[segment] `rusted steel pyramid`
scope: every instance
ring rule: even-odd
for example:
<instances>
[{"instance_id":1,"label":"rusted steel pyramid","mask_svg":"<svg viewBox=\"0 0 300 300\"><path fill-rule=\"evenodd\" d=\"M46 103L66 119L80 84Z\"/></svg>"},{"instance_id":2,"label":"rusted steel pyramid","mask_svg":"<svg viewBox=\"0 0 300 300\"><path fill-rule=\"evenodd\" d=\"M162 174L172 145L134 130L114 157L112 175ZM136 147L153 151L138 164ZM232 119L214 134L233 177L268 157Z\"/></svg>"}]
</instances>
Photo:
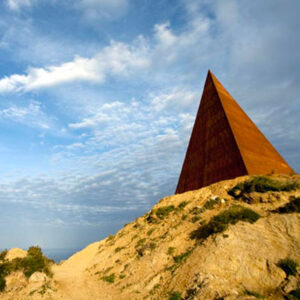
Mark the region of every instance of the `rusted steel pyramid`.
<instances>
[{"instance_id":1,"label":"rusted steel pyramid","mask_svg":"<svg viewBox=\"0 0 300 300\"><path fill-rule=\"evenodd\" d=\"M229 179L244 175L267 174L272 172L288 174L294 172L286 162L232 97L213 74L210 70L208 72L200 105L197 115L178 183L176 193L182 193L190 190L194 190L222 180Z\"/></svg>"}]
</instances>

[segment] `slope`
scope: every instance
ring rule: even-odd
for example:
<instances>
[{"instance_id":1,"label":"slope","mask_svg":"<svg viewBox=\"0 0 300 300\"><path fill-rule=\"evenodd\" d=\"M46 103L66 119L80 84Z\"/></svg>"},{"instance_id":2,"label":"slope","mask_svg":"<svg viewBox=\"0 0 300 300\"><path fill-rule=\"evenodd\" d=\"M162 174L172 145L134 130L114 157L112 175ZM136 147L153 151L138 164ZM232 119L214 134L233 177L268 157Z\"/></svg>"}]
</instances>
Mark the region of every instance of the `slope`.
<instances>
[{"instance_id":1,"label":"slope","mask_svg":"<svg viewBox=\"0 0 300 300\"><path fill-rule=\"evenodd\" d=\"M198 190L163 198L148 213L125 226L115 235L90 245L59 265L53 267L54 276L33 289L32 282L17 289L8 286L0 299L146 299L254 299L259 296L268 299L282 299L292 296L299 286L299 272L292 276L287 274L278 264L280 260L288 258L295 263L300 262L300 215L296 204L300 197L299 176L285 176L281 175L255 178L242 177L217 183ZM279 206L285 208L278 211Z\"/></svg>"}]
</instances>

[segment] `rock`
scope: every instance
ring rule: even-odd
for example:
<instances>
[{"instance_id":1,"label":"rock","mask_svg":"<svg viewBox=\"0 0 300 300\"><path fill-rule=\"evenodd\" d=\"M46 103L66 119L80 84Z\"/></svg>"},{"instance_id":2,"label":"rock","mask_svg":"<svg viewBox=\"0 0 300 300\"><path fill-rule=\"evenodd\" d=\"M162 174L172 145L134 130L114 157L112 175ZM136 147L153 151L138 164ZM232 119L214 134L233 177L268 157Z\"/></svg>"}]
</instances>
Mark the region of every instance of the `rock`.
<instances>
[{"instance_id":1,"label":"rock","mask_svg":"<svg viewBox=\"0 0 300 300\"><path fill-rule=\"evenodd\" d=\"M44 273L40 272L36 272L34 273L30 276L29 281L30 283L45 282L47 280L47 276Z\"/></svg>"},{"instance_id":2,"label":"rock","mask_svg":"<svg viewBox=\"0 0 300 300\"><path fill-rule=\"evenodd\" d=\"M287 280L287 282L285 286L284 285L283 289L287 294L294 290L296 290L298 287L298 281L296 277L290 275Z\"/></svg>"},{"instance_id":3,"label":"rock","mask_svg":"<svg viewBox=\"0 0 300 300\"><path fill-rule=\"evenodd\" d=\"M16 258L23 258L27 256L27 251L26 251L22 249L17 248L13 248L9 250L6 255L5 258L6 259L10 261Z\"/></svg>"},{"instance_id":4,"label":"rock","mask_svg":"<svg viewBox=\"0 0 300 300\"><path fill-rule=\"evenodd\" d=\"M22 271L18 271L12 273L5 278L6 282L6 289L9 291L11 291L19 289L22 287L26 286L27 282L27 280L25 276Z\"/></svg>"}]
</instances>

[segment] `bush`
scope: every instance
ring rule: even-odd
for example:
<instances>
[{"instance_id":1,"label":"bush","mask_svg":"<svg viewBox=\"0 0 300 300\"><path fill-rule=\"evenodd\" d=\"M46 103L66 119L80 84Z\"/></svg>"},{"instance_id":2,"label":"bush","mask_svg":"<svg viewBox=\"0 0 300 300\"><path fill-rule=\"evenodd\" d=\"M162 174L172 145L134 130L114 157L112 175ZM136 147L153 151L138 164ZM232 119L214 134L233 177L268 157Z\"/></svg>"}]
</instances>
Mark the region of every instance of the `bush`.
<instances>
[{"instance_id":1,"label":"bush","mask_svg":"<svg viewBox=\"0 0 300 300\"><path fill-rule=\"evenodd\" d=\"M170 255L172 255L174 253L175 249L175 247L169 247L168 250L167 254Z\"/></svg>"},{"instance_id":2,"label":"bush","mask_svg":"<svg viewBox=\"0 0 300 300\"><path fill-rule=\"evenodd\" d=\"M5 258L8 251L6 248L5 250L1 251L0 254L0 261L4 261Z\"/></svg>"},{"instance_id":3,"label":"bush","mask_svg":"<svg viewBox=\"0 0 300 300\"><path fill-rule=\"evenodd\" d=\"M178 206L178 209L182 210L189 202L185 201L181 202Z\"/></svg>"},{"instance_id":4,"label":"bush","mask_svg":"<svg viewBox=\"0 0 300 300\"><path fill-rule=\"evenodd\" d=\"M110 283L114 283L115 279L115 274L113 273L110 275L101 277L102 280L107 282Z\"/></svg>"},{"instance_id":5,"label":"bush","mask_svg":"<svg viewBox=\"0 0 300 300\"><path fill-rule=\"evenodd\" d=\"M175 208L174 205L169 205L171 206L165 206L157 208L155 211L156 216L160 219L163 219L168 216L170 212L174 211Z\"/></svg>"},{"instance_id":6,"label":"bush","mask_svg":"<svg viewBox=\"0 0 300 300\"><path fill-rule=\"evenodd\" d=\"M0 292L1 292L5 289L6 283L5 279L2 277L0 277Z\"/></svg>"},{"instance_id":7,"label":"bush","mask_svg":"<svg viewBox=\"0 0 300 300\"><path fill-rule=\"evenodd\" d=\"M150 236L155 230L155 228L151 228L147 233L147 236Z\"/></svg>"},{"instance_id":8,"label":"bush","mask_svg":"<svg viewBox=\"0 0 300 300\"><path fill-rule=\"evenodd\" d=\"M225 231L228 227L229 224L235 224L239 221L245 221L251 223L256 222L261 216L254 211L245 207L235 205L237 206L233 206L217 215L212 218L209 223L203 225L199 228L191 233L190 237L193 239L205 239L211 235L215 233L219 233Z\"/></svg>"},{"instance_id":9,"label":"bush","mask_svg":"<svg viewBox=\"0 0 300 300\"><path fill-rule=\"evenodd\" d=\"M290 196L290 202L289 202L283 206L276 209L274 212L277 212L281 214L287 213L291 213L296 212L300 213L300 197L295 198L297 197L292 196L291 198Z\"/></svg>"},{"instance_id":10,"label":"bush","mask_svg":"<svg viewBox=\"0 0 300 300\"><path fill-rule=\"evenodd\" d=\"M146 238L141 238L143 239L140 239L137 243L135 247L139 247L143 245L146 241Z\"/></svg>"},{"instance_id":11,"label":"bush","mask_svg":"<svg viewBox=\"0 0 300 300\"><path fill-rule=\"evenodd\" d=\"M200 217L198 216L193 216L191 220L192 223L194 223L198 221L199 219L200 221Z\"/></svg>"},{"instance_id":12,"label":"bush","mask_svg":"<svg viewBox=\"0 0 300 300\"><path fill-rule=\"evenodd\" d=\"M0 277L4 278L12 272L22 270L25 276L28 278L35 272L39 271L45 273L49 276L53 275L50 270L50 265L55 262L42 255L41 247L36 246L28 248L27 256L23 258L16 258L11 261L6 261L0 265Z\"/></svg>"},{"instance_id":13,"label":"bush","mask_svg":"<svg viewBox=\"0 0 300 300\"><path fill-rule=\"evenodd\" d=\"M117 253L126 248L124 247L118 247L115 249L115 253Z\"/></svg>"},{"instance_id":14,"label":"bush","mask_svg":"<svg viewBox=\"0 0 300 300\"><path fill-rule=\"evenodd\" d=\"M214 197L216 198L212 198L207 201L203 207L204 209L208 209L210 210L214 208L215 206L216 205L220 203L221 201L220 197Z\"/></svg>"},{"instance_id":15,"label":"bush","mask_svg":"<svg viewBox=\"0 0 300 300\"><path fill-rule=\"evenodd\" d=\"M299 289L294 290L289 293L289 295L290 295L292 296L288 299L300 299L300 288L297 288Z\"/></svg>"},{"instance_id":16,"label":"bush","mask_svg":"<svg viewBox=\"0 0 300 300\"><path fill-rule=\"evenodd\" d=\"M283 259L278 262L277 265L279 267L285 272L287 276L291 275L295 276L297 273L297 269L298 263L293 260L289 258L285 258L287 259Z\"/></svg>"},{"instance_id":17,"label":"bush","mask_svg":"<svg viewBox=\"0 0 300 300\"><path fill-rule=\"evenodd\" d=\"M181 293L179 292L172 292L170 296L169 300L181 300L182 298L181 297Z\"/></svg>"},{"instance_id":18,"label":"bush","mask_svg":"<svg viewBox=\"0 0 300 300\"><path fill-rule=\"evenodd\" d=\"M300 187L299 186L299 182L295 180L289 180L281 181L262 176L256 176L238 184L229 190L228 193L230 195L237 199L243 196L244 194L254 192L264 193L270 191L290 191L295 190Z\"/></svg>"},{"instance_id":19,"label":"bush","mask_svg":"<svg viewBox=\"0 0 300 300\"><path fill-rule=\"evenodd\" d=\"M186 252L174 257L173 258L175 263L179 263L185 260L186 260L187 257L191 254L194 249L192 248L186 251Z\"/></svg>"},{"instance_id":20,"label":"bush","mask_svg":"<svg viewBox=\"0 0 300 300\"><path fill-rule=\"evenodd\" d=\"M259 299L264 299L264 297L260 294L256 292L250 291L246 289L244 292L244 294L249 296L253 296Z\"/></svg>"}]
</instances>

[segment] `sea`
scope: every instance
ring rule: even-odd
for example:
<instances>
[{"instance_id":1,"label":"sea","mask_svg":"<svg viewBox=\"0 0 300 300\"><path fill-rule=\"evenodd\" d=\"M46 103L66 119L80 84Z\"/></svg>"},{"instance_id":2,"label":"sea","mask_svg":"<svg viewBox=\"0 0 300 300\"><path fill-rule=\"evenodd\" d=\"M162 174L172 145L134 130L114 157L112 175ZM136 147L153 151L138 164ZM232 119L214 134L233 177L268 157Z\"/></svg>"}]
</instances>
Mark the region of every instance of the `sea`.
<instances>
[{"instance_id":1,"label":"sea","mask_svg":"<svg viewBox=\"0 0 300 300\"><path fill-rule=\"evenodd\" d=\"M77 252L81 250L82 249L76 248L47 248L43 249L42 247L42 250L43 254L49 258L54 260L57 263L63 260L65 260Z\"/></svg>"}]
</instances>

